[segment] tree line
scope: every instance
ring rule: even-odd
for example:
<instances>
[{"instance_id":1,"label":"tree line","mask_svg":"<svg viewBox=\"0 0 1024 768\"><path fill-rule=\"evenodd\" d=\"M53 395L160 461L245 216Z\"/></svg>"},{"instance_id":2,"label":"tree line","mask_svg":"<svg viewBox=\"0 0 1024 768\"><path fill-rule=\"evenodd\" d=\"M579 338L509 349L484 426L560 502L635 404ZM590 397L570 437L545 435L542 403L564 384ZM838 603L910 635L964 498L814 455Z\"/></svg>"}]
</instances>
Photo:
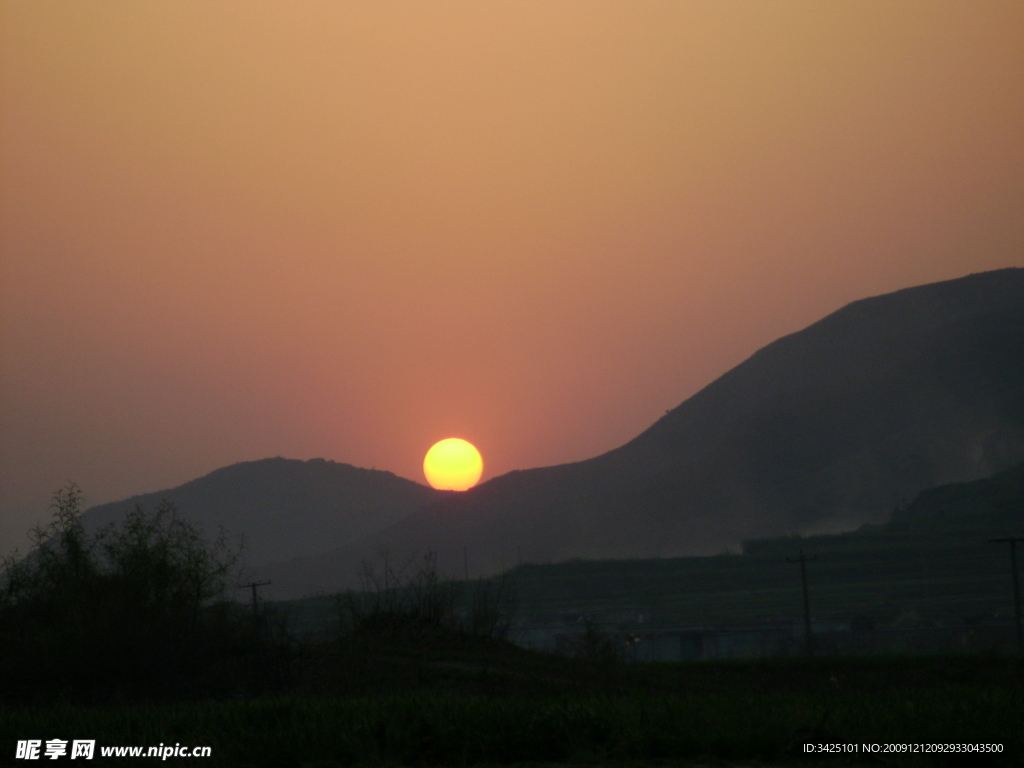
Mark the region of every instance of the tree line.
<instances>
[{"instance_id":1,"label":"tree line","mask_svg":"<svg viewBox=\"0 0 1024 768\"><path fill-rule=\"evenodd\" d=\"M244 657L253 643L251 620L226 598L228 584L238 558L222 537L208 544L197 527L180 518L173 504L165 501L150 511L137 505L119 525L112 524L90 536L81 522L83 494L73 483L54 494L51 521L30 531L33 547L25 556L9 555L0 564L0 692L4 700L124 698L210 689L227 660Z\"/></svg>"}]
</instances>

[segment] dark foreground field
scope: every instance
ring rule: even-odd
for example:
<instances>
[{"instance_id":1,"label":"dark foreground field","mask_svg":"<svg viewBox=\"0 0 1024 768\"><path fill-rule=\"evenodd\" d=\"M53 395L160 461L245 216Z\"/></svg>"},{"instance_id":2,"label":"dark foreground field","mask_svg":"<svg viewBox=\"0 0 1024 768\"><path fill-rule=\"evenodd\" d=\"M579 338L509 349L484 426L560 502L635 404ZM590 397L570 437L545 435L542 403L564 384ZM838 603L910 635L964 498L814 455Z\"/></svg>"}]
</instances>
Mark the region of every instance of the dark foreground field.
<instances>
[{"instance_id":1,"label":"dark foreground field","mask_svg":"<svg viewBox=\"0 0 1024 768\"><path fill-rule=\"evenodd\" d=\"M591 658L570 659L525 651L498 641L435 631L413 635L365 632L346 641L300 652L283 667L276 661L252 657L247 664L269 666L263 692L237 692L230 698L122 704L12 706L1 711L0 738L6 759L12 759L18 739L96 739L99 763L124 764L126 758L100 758L101 746L209 745L211 758L168 758L171 763L195 763L207 766L470 765L1021 765L1024 752L1024 664L1007 658L936 657L787 660L651 665L625 664L595 648ZM864 753L864 745L1001 744L1001 755ZM843 754L806 756L804 744L838 744Z\"/></svg>"},{"instance_id":2,"label":"dark foreground field","mask_svg":"<svg viewBox=\"0 0 1024 768\"><path fill-rule=\"evenodd\" d=\"M531 651L504 641L512 621L505 578L459 586L441 579L430 556L409 577L384 565L368 591L331 599L334 619L318 635L287 632L290 613L268 605L252 612L221 599L231 559L218 544L209 545L168 506L134 512L122 526L90 538L78 523L79 492L73 486L57 494L55 521L36 535L38 547L29 558L5 561L0 592L0 762L23 764L16 751L31 740L68 761L74 740L96 740L95 764L122 764L132 759L106 755L110 748L210 748L210 757L167 756L167 760L211 766L437 766L892 765L1024 765L1024 660L1003 655L778 657L754 660L630 663L622 638L591 624L557 655Z\"/></svg>"}]
</instances>

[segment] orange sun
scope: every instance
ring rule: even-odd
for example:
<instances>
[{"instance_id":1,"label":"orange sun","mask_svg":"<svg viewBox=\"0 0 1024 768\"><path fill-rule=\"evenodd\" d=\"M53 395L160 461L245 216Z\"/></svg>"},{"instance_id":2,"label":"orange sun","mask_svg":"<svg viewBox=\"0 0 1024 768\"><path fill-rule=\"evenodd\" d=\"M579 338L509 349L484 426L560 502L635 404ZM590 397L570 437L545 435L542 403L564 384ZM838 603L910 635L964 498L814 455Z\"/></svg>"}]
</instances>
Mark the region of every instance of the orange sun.
<instances>
[{"instance_id":1,"label":"orange sun","mask_svg":"<svg viewBox=\"0 0 1024 768\"><path fill-rule=\"evenodd\" d=\"M424 475L431 486L436 489L464 491L474 486L479 480L482 474L483 464L480 453L470 442L457 438L448 438L435 443L426 454L423 464Z\"/></svg>"}]
</instances>

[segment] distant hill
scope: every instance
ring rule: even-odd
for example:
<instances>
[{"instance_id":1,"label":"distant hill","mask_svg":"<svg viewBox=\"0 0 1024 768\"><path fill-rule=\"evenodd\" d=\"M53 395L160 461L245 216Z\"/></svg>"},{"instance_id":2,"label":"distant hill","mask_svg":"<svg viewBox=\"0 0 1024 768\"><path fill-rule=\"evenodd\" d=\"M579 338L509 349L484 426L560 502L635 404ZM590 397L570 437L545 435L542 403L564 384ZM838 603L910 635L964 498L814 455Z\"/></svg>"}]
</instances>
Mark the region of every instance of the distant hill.
<instances>
[{"instance_id":1,"label":"distant hill","mask_svg":"<svg viewBox=\"0 0 1024 768\"><path fill-rule=\"evenodd\" d=\"M794 536L760 539L744 542L744 555L763 556L767 554L780 558L801 546L831 553L870 550L878 552L884 549L915 549L919 552L937 546L945 548L976 547L990 555L997 551L987 546L989 539L1024 535L1024 461L989 477L972 481L947 484L923 491L910 502L897 508L886 523L866 524L855 530L843 533L805 537Z\"/></svg>"},{"instance_id":2,"label":"distant hill","mask_svg":"<svg viewBox=\"0 0 1024 768\"><path fill-rule=\"evenodd\" d=\"M472 574L490 573L518 562L560 561L575 558L645 558L736 551L744 540L851 528L885 520L896 505L929 487L985 477L1024 459L1024 269L1007 269L909 289L855 302L803 330L775 341L697 393L628 444L585 462L508 473L466 492L439 499L387 529L326 554L268 566L262 572L274 578L281 597L354 585L359 563L385 547L397 558L428 550L437 551L441 569L461 574L464 551Z\"/></svg>"},{"instance_id":3,"label":"distant hill","mask_svg":"<svg viewBox=\"0 0 1024 768\"><path fill-rule=\"evenodd\" d=\"M801 550L816 559L808 566L812 611L817 619L846 620L859 616L883 626L898 622L955 626L967 621L1010 619L1014 613L1008 547L989 543L989 539L1024 535L1024 467L1022 463L989 478L926 490L881 525L867 525L853 532L807 537L783 537L745 542L743 554L649 560L592 561L526 566L513 572L521 612L528 615L555 615L568 612L615 616L645 610L651 623L665 625L750 625L763 621L798 620L802 609L799 570L786 560Z\"/></svg>"},{"instance_id":4,"label":"distant hill","mask_svg":"<svg viewBox=\"0 0 1024 768\"><path fill-rule=\"evenodd\" d=\"M895 510L890 521L879 530L878 534L904 534L910 532L929 536L970 535L976 538L1001 538L1013 535L1024 536L1024 462L987 478L970 482L950 484L922 492L911 504ZM863 535L872 535L871 530L857 532Z\"/></svg>"},{"instance_id":5,"label":"distant hill","mask_svg":"<svg viewBox=\"0 0 1024 768\"><path fill-rule=\"evenodd\" d=\"M151 509L164 499L175 503L183 518L199 524L207 535L215 535L221 527L233 543L244 537L244 556L247 567L257 566L272 561L323 553L358 540L387 527L444 494L384 471L362 469L321 459L303 461L276 458L230 465L173 489L143 495L88 509L82 520L91 531L120 518L138 503Z\"/></svg>"}]
</instances>

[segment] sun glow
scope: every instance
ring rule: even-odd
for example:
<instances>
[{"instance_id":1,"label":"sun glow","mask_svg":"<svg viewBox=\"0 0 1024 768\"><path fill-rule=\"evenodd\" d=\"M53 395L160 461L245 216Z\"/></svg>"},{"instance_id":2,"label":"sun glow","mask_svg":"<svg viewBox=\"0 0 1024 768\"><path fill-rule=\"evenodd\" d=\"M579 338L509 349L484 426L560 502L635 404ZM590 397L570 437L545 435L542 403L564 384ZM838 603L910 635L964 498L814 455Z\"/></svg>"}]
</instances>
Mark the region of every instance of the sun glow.
<instances>
[{"instance_id":1,"label":"sun glow","mask_svg":"<svg viewBox=\"0 0 1024 768\"><path fill-rule=\"evenodd\" d=\"M438 442L431 447L424 458L423 466L424 474L430 485L436 489L464 491L472 487L480 480L483 467L482 457L479 452L470 442L457 438L448 438Z\"/></svg>"}]
</instances>

